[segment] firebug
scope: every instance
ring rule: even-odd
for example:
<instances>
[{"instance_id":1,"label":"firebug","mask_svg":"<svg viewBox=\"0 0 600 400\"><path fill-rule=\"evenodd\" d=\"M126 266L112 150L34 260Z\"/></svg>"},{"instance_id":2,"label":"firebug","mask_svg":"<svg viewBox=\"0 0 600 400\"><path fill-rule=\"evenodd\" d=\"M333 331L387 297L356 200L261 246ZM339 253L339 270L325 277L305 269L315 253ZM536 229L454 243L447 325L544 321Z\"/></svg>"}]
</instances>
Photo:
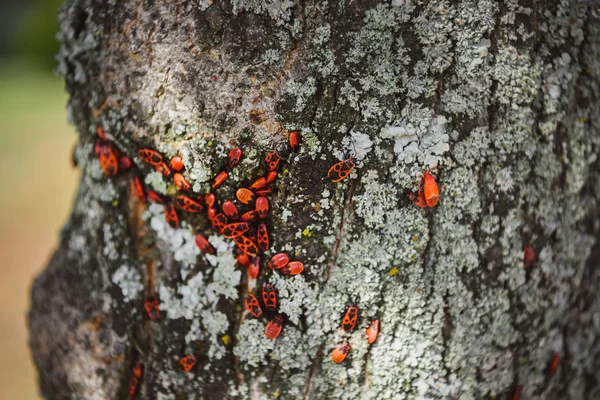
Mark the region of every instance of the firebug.
<instances>
[{"instance_id":1,"label":"firebug","mask_svg":"<svg viewBox=\"0 0 600 400\"><path fill-rule=\"evenodd\" d=\"M245 213L241 216L241 218L243 221L250 222L256 220L258 217L258 213L254 210L252 210Z\"/></svg>"},{"instance_id":2,"label":"firebug","mask_svg":"<svg viewBox=\"0 0 600 400\"><path fill-rule=\"evenodd\" d=\"M219 232L220 232L224 229L228 222L227 218L224 214L220 213L219 212L212 220L212 224L213 228Z\"/></svg>"},{"instance_id":3,"label":"firebug","mask_svg":"<svg viewBox=\"0 0 600 400\"><path fill-rule=\"evenodd\" d=\"M132 185L133 191L138 200L142 203L146 203L147 200L146 195L144 188L144 187L139 176L135 176L132 180Z\"/></svg>"},{"instance_id":4,"label":"firebug","mask_svg":"<svg viewBox=\"0 0 600 400\"><path fill-rule=\"evenodd\" d=\"M526 269L530 268L532 263L533 263L535 257L535 253L534 250L531 246L525 246L523 250L524 252L524 265Z\"/></svg>"},{"instance_id":5,"label":"firebug","mask_svg":"<svg viewBox=\"0 0 600 400\"><path fill-rule=\"evenodd\" d=\"M120 156L117 148L110 142L105 142L97 146L98 152L98 158L100 162L101 167L103 171L106 176L114 176L118 173L119 169L119 158Z\"/></svg>"},{"instance_id":6,"label":"firebug","mask_svg":"<svg viewBox=\"0 0 600 400\"><path fill-rule=\"evenodd\" d=\"M217 214L217 209L213 207L209 207L207 211L207 216L208 220L212 222L214 218Z\"/></svg>"},{"instance_id":7,"label":"firebug","mask_svg":"<svg viewBox=\"0 0 600 400\"><path fill-rule=\"evenodd\" d=\"M304 266L302 262L297 261L293 261L291 262L290 262L281 269L281 272L285 275L290 275L292 276L297 275L303 272L304 270Z\"/></svg>"},{"instance_id":8,"label":"firebug","mask_svg":"<svg viewBox=\"0 0 600 400\"><path fill-rule=\"evenodd\" d=\"M560 357L558 354L554 354L551 360L548 370L548 376L551 377L555 374L560 365Z\"/></svg>"},{"instance_id":9,"label":"firebug","mask_svg":"<svg viewBox=\"0 0 600 400\"><path fill-rule=\"evenodd\" d=\"M265 283L262 288L262 295L263 303L267 310L276 311L277 309L277 295L275 289L273 285L269 283Z\"/></svg>"},{"instance_id":10,"label":"firebug","mask_svg":"<svg viewBox=\"0 0 600 400\"><path fill-rule=\"evenodd\" d=\"M221 232L224 237L231 239L239 236L243 234L248 231L250 227L247 222L236 222L225 225Z\"/></svg>"},{"instance_id":11,"label":"firebug","mask_svg":"<svg viewBox=\"0 0 600 400\"><path fill-rule=\"evenodd\" d=\"M156 192L152 191L153 190L148 190L147 192L147 196L149 200L155 203L160 204L165 204L166 202L165 198L161 195Z\"/></svg>"},{"instance_id":12,"label":"firebug","mask_svg":"<svg viewBox=\"0 0 600 400\"><path fill-rule=\"evenodd\" d=\"M202 234L196 234L195 238L195 242L198 247L202 253L207 254L213 254L215 253L215 249Z\"/></svg>"},{"instance_id":13,"label":"firebug","mask_svg":"<svg viewBox=\"0 0 600 400\"><path fill-rule=\"evenodd\" d=\"M332 182L339 182L345 179L352 171L356 165L357 159L352 157L347 159L340 161L331 167L328 172L328 176Z\"/></svg>"},{"instance_id":14,"label":"firebug","mask_svg":"<svg viewBox=\"0 0 600 400\"><path fill-rule=\"evenodd\" d=\"M262 223L258 225L257 230L257 243L259 247L262 251L267 251L269 247L269 239L268 232L266 224Z\"/></svg>"},{"instance_id":15,"label":"firebug","mask_svg":"<svg viewBox=\"0 0 600 400\"><path fill-rule=\"evenodd\" d=\"M244 188L241 188L237 190L236 195L237 199L244 204L249 204L254 198L254 193L248 189Z\"/></svg>"},{"instance_id":16,"label":"firebug","mask_svg":"<svg viewBox=\"0 0 600 400\"><path fill-rule=\"evenodd\" d=\"M237 247L234 250L234 254L236 255L236 259L238 263L242 266L246 267L250 265L250 260L249 256L242 251L242 250Z\"/></svg>"},{"instance_id":17,"label":"firebug","mask_svg":"<svg viewBox=\"0 0 600 400\"><path fill-rule=\"evenodd\" d=\"M284 267L288 264L290 260L288 254L284 253L278 253L271 257L271 258L267 264L268 268L271 269L279 269Z\"/></svg>"},{"instance_id":18,"label":"firebug","mask_svg":"<svg viewBox=\"0 0 600 400\"><path fill-rule=\"evenodd\" d=\"M333 351L331 356L333 361L337 363L341 363L345 360L350 349L349 343L345 342L336 347Z\"/></svg>"},{"instance_id":19,"label":"firebug","mask_svg":"<svg viewBox=\"0 0 600 400\"><path fill-rule=\"evenodd\" d=\"M233 148L229 153L227 162L230 169L234 167L234 166L238 164L242 157L242 150L239 148Z\"/></svg>"},{"instance_id":20,"label":"firebug","mask_svg":"<svg viewBox=\"0 0 600 400\"><path fill-rule=\"evenodd\" d=\"M260 256L256 256L249 260L250 261L248 265L248 275L253 279L257 279L260 271Z\"/></svg>"},{"instance_id":21,"label":"firebug","mask_svg":"<svg viewBox=\"0 0 600 400\"><path fill-rule=\"evenodd\" d=\"M512 399L513 400L519 400L520 398L520 393L522 389L522 387L521 385L517 385L515 388L514 393Z\"/></svg>"},{"instance_id":22,"label":"firebug","mask_svg":"<svg viewBox=\"0 0 600 400\"><path fill-rule=\"evenodd\" d=\"M276 339L280 334L282 330L284 321L282 316L281 315L277 315L270 321L268 323L265 330L265 335L270 339Z\"/></svg>"},{"instance_id":23,"label":"firebug","mask_svg":"<svg viewBox=\"0 0 600 400\"><path fill-rule=\"evenodd\" d=\"M420 188L417 193L413 192L410 192L408 196L409 200L419 207L423 208L427 208L428 207L422 188Z\"/></svg>"},{"instance_id":24,"label":"firebug","mask_svg":"<svg viewBox=\"0 0 600 400\"><path fill-rule=\"evenodd\" d=\"M267 178L263 177L260 177L253 183L249 186L249 189L252 190L257 190L262 188L267 185Z\"/></svg>"},{"instance_id":25,"label":"firebug","mask_svg":"<svg viewBox=\"0 0 600 400\"><path fill-rule=\"evenodd\" d=\"M191 186L189 183L182 174L177 172L173 176L173 180L175 185L178 190L183 191L187 191L189 190Z\"/></svg>"},{"instance_id":26,"label":"firebug","mask_svg":"<svg viewBox=\"0 0 600 400\"><path fill-rule=\"evenodd\" d=\"M164 205L165 214L165 218L167 222L171 228L175 229L179 228L179 218L177 214L176 210L172 203L168 203Z\"/></svg>"},{"instance_id":27,"label":"firebug","mask_svg":"<svg viewBox=\"0 0 600 400\"><path fill-rule=\"evenodd\" d=\"M291 131L289 134L289 145L292 151L294 152L298 152L302 139L301 135L299 131Z\"/></svg>"},{"instance_id":28,"label":"firebug","mask_svg":"<svg viewBox=\"0 0 600 400\"><path fill-rule=\"evenodd\" d=\"M176 203L177 207L187 212L192 213L199 213L203 211L203 205L189 197L184 195L178 195L176 198Z\"/></svg>"},{"instance_id":29,"label":"firebug","mask_svg":"<svg viewBox=\"0 0 600 400\"><path fill-rule=\"evenodd\" d=\"M234 241L239 248L246 254L251 257L259 255L258 254L258 250L257 246L252 240L247 237L243 235L240 236L236 237L235 236Z\"/></svg>"},{"instance_id":30,"label":"firebug","mask_svg":"<svg viewBox=\"0 0 600 400\"><path fill-rule=\"evenodd\" d=\"M239 213L237 208L233 202L229 200L226 200L222 205L222 209L224 214L231 220L237 220L239 216Z\"/></svg>"},{"instance_id":31,"label":"firebug","mask_svg":"<svg viewBox=\"0 0 600 400\"><path fill-rule=\"evenodd\" d=\"M271 171L269 172L268 173L266 179L267 180L267 184L271 183L276 180L277 176L278 176L278 172L276 171Z\"/></svg>"},{"instance_id":32,"label":"firebug","mask_svg":"<svg viewBox=\"0 0 600 400\"><path fill-rule=\"evenodd\" d=\"M182 371L187 372L191 371L197 362L197 358L195 355L191 354L189 355L183 356L179 361L179 365Z\"/></svg>"},{"instance_id":33,"label":"firebug","mask_svg":"<svg viewBox=\"0 0 600 400\"><path fill-rule=\"evenodd\" d=\"M252 294L248 294L245 300L245 307L253 316L257 318L261 316L262 314L262 310L259 303L258 299Z\"/></svg>"},{"instance_id":34,"label":"firebug","mask_svg":"<svg viewBox=\"0 0 600 400\"><path fill-rule=\"evenodd\" d=\"M168 177L171 175L171 171L167 164L164 162L162 162L157 165L154 166L155 170L163 175L163 176Z\"/></svg>"},{"instance_id":35,"label":"firebug","mask_svg":"<svg viewBox=\"0 0 600 400\"><path fill-rule=\"evenodd\" d=\"M120 172L124 172L130 169L132 165L132 159L128 157L123 155L121 156L120 157L118 163Z\"/></svg>"},{"instance_id":36,"label":"firebug","mask_svg":"<svg viewBox=\"0 0 600 400\"><path fill-rule=\"evenodd\" d=\"M207 193L205 196L205 202L206 206L210 208L213 207L216 201L216 196L212 193Z\"/></svg>"},{"instance_id":37,"label":"firebug","mask_svg":"<svg viewBox=\"0 0 600 400\"><path fill-rule=\"evenodd\" d=\"M184 159L180 156L176 156L172 158L171 157L170 163L169 163L172 169L178 172L182 171L184 167L183 160Z\"/></svg>"},{"instance_id":38,"label":"firebug","mask_svg":"<svg viewBox=\"0 0 600 400\"><path fill-rule=\"evenodd\" d=\"M370 344L374 343L377 338L379 331L380 321L378 320L372 320L366 330L366 334L368 343Z\"/></svg>"},{"instance_id":39,"label":"firebug","mask_svg":"<svg viewBox=\"0 0 600 400\"><path fill-rule=\"evenodd\" d=\"M228 177L229 176L227 172L225 171L220 171L214 179L212 185L211 184L212 189L215 189L222 185Z\"/></svg>"},{"instance_id":40,"label":"firebug","mask_svg":"<svg viewBox=\"0 0 600 400\"><path fill-rule=\"evenodd\" d=\"M276 151L269 153L265 156L265 160L267 164L268 171L274 171L278 168L281 158L280 154Z\"/></svg>"},{"instance_id":41,"label":"firebug","mask_svg":"<svg viewBox=\"0 0 600 400\"><path fill-rule=\"evenodd\" d=\"M354 329L356 325L358 317L358 308L354 305L350 305L347 310L343 318L342 325L342 329L347 332L352 332Z\"/></svg>"},{"instance_id":42,"label":"firebug","mask_svg":"<svg viewBox=\"0 0 600 400\"><path fill-rule=\"evenodd\" d=\"M144 306L148 316L151 320L155 320L159 318L160 316L159 302L157 298L153 296L149 296L145 299Z\"/></svg>"},{"instance_id":43,"label":"firebug","mask_svg":"<svg viewBox=\"0 0 600 400\"><path fill-rule=\"evenodd\" d=\"M256 195L259 196L265 196L271 193L272 193L272 189L268 187L267 187L260 189L255 192Z\"/></svg>"},{"instance_id":44,"label":"firebug","mask_svg":"<svg viewBox=\"0 0 600 400\"><path fill-rule=\"evenodd\" d=\"M261 196L256 199L255 208L257 212L259 217L262 219L266 219L268 215L269 209L269 203L267 198L263 196Z\"/></svg>"},{"instance_id":45,"label":"firebug","mask_svg":"<svg viewBox=\"0 0 600 400\"><path fill-rule=\"evenodd\" d=\"M434 177L428 172L423 172L423 187L425 199L429 207L434 207L438 203L439 195L439 189Z\"/></svg>"},{"instance_id":46,"label":"firebug","mask_svg":"<svg viewBox=\"0 0 600 400\"><path fill-rule=\"evenodd\" d=\"M105 141L108 141L108 139L102 127L100 126L98 126L96 130L96 133L99 138Z\"/></svg>"},{"instance_id":47,"label":"firebug","mask_svg":"<svg viewBox=\"0 0 600 400\"><path fill-rule=\"evenodd\" d=\"M156 166L161 165L159 164L163 163L163 159L161 154L153 150L149 149L140 149L138 152L138 156L145 162L151 165Z\"/></svg>"}]
</instances>

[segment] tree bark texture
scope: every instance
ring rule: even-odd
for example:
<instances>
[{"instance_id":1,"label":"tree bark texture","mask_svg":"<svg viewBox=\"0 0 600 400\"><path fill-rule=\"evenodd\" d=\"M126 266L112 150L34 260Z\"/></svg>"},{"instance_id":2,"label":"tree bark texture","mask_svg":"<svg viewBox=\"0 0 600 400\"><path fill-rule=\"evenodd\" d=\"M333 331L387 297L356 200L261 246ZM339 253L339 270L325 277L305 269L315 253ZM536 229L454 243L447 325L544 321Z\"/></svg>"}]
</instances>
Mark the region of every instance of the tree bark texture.
<instances>
[{"instance_id":1,"label":"tree bark texture","mask_svg":"<svg viewBox=\"0 0 600 400\"><path fill-rule=\"evenodd\" d=\"M600 3L591 0L419 1L328 0L68 0L60 10L58 69L70 94L68 112L81 137L73 155L83 173L72 214L61 235L60 246L32 288L30 342L43 396L48 399L126 399L134 362L141 361L145 369L136 397L151 399L459 399L510 398L519 386L522 399L600 399L600 317L599 276L600 121ZM258 280L249 279L233 255L233 241L214 233L206 216L180 212L181 228L169 228L161 205L140 203L130 189L131 178L139 173L148 188L174 199L174 184L137 158L139 148L157 149L167 160L181 154L194 194L207 194L231 147L241 146L245 156L216 194L220 204L265 173L264 154L275 149L287 155L287 133L294 129L303 132L302 151L285 156L274 184L268 223L272 247L262 260L282 250L305 264L305 272L292 278L262 266ZM246 293L259 293L264 282L272 282L278 292L278 311L287 317L282 334L274 341L265 336L266 317L255 318L243 310ZM107 178L93 152L97 125L135 163L131 171ZM435 208L417 208L406 196L418 187L422 172L431 169L440 187L440 202ZM326 171L346 154L355 155L358 165L342 183L331 183ZM342 316L350 303L359 307L358 327L350 334L339 329ZM144 297L153 294L160 298L160 318L151 322L144 311ZM202 255L193 241L199 231L218 249L215 255ZM365 340L365 329L372 318L381 320L381 334L372 346ZM330 351L346 339L352 347L345 362L333 363ZM199 361L188 374L178 369L179 358L193 352ZM536 250L532 267L524 268L523 247ZM561 364L552 376L548 366L557 354Z\"/></svg>"}]
</instances>

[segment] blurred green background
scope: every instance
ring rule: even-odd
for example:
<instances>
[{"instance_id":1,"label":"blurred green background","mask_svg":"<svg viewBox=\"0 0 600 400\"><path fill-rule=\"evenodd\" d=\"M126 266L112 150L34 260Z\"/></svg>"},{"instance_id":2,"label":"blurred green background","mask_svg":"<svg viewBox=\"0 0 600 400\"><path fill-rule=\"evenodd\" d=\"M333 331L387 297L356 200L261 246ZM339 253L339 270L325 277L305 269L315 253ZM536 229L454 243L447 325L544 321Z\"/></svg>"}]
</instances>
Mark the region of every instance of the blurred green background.
<instances>
[{"instance_id":1,"label":"blurred green background","mask_svg":"<svg viewBox=\"0 0 600 400\"><path fill-rule=\"evenodd\" d=\"M0 5L0 164L3 193L0 197L0 253L3 259L0 283L0 392L0 399L39 399L36 374L27 343L26 313L29 307L29 292L33 277L42 270L58 243L58 234L68 215L79 173L70 167L70 153L76 138L74 128L67 124L65 107L67 99L62 80L53 74L54 58L59 46L54 37L58 29L57 10L63 0L1 0Z\"/></svg>"}]
</instances>

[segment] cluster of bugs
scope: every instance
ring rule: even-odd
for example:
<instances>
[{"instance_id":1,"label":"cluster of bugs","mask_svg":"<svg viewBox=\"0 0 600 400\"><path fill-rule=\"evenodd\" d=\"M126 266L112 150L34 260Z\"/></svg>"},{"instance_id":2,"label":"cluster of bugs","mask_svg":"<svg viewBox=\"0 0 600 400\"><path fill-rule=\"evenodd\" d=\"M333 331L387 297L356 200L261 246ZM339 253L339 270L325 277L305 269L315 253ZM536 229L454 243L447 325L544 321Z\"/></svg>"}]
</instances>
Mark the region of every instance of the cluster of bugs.
<instances>
[{"instance_id":1,"label":"cluster of bugs","mask_svg":"<svg viewBox=\"0 0 600 400\"><path fill-rule=\"evenodd\" d=\"M347 309L341 324L341 329L350 334L355 328L357 324L359 313L358 307L354 305L350 305ZM346 358L351 348L347 341L344 341L335 347L331 354L331 357L334 362L339 363L343 362ZM372 319L366 329L367 342L371 344L375 342L378 336L380 328L380 321L377 319Z\"/></svg>"}]
</instances>

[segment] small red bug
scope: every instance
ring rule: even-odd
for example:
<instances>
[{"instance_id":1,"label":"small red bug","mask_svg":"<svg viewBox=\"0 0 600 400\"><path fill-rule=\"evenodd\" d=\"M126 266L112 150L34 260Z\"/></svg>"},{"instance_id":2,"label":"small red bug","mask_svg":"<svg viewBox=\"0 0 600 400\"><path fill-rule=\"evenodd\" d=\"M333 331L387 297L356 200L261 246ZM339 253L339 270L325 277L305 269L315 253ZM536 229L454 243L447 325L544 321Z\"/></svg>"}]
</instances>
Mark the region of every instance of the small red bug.
<instances>
[{"instance_id":1,"label":"small red bug","mask_svg":"<svg viewBox=\"0 0 600 400\"><path fill-rule=\"evenodd\" d=\"M214 179L212 185L211 184L212 189L215 189L222 185L228 177L228 173L225 171L220 171Z\"/></svg>"},{"instance_id":2,"label":"small red bug","mask_svg":"<svg viewBox=\"0 0 600 400\"><path fill-rule=\"evenodd\" d=\"M184 211L191 213L199 213L203 211L203 205L196 201L191 198L184 195L178 195L176 198L176 203L177 207L178 207Z\"/></svg>"},{"instance_id":3,"label":"small red bug","mask_svg":"<svg viewBox=\"0 0 600 400\"><path fill-rule=\"evenodd\" d=\"M345 360L350 349L349 343L345 342L336 347L333 351L332 354L332 360L337 363L341 363Z\"/></svg>"},{"instance_id":4,"label":"small red bug","mask_svg":"<svg viewBox=\"0 0 600 400\"><path fill-rule=\"evenodd\" d=\"M136 361L132 370L133 372L133 376L139 379L141 379L143 374L143 366L141 362L137 361Z\"/></svg>"},{"instance_id":5,"label":"small red bug","mask_svg":"<svg viewBox=\"0 0 600 400\"><path fill-rule=\"evenodd\" d=\"M100 126L98 126L96 130L96 132L99 138L105 141L108 141L108 139L102 127Z\"/></svg>"},{"instance_id":6,"label":"small red bug","mask_svg":"<svg viewBox=\"0 0 600 400\"><path fill-rule=\"evenodd\" d=\"M151 320L155 320L159 318L160 316L159 302L157 298L153 296L149 296L145 299L144 306L148 316Z\"/></svg>"},{"instance_id":7,"label":"small red bug","mask_svg":"<svg viewBox=\"0 0 600 400\"><path fill-rule=\"evenodd\" d=\"M304 266L302 262L297 261L293 261L291 262L290 262L281 269L281 271L284 275L288 275L292 276L297 275L303 272L304 270Z\"/></svg>"},{"instance_id":8,"label":"small red bug","mask_svg":"<svg viewBox=\"0 0 600 400\"><path fill-rule=\"evenodd\" d=\"M98 158L100 162L101 167L103 171L106 176L114 176L118 173L119 169L119 154L118 149L114 145L109 142L103 142L98 147Z\"/></svg>"},{"instance_id":9,"label":"small red bug","mask_svg":"<svg viewBox=\"0 0 600 400\"><path fill-rule=\"evenodd\" d=\"M342 329L347 332L349 332L353 331L356 325L358 317L358 308L354 305L350 305L352 306L349 306L343 318L342 325Z\"/></svg>"},{"instance_id":10,"label":"small red bug","mask_svg":"<svg viewBox=\"0 0 600 400\"><path fill-rule=\"evenodd\" d=\"M269 247L269 239L268 232L266 224L262 223L258 225L257 230L257 241L258 245L262 251L267 251Z\"/></svg>"},{"instance_id":11,"label":"small red bug","mask_svg":"<svg viewBox=\"0 0 600 400\"><path fill-rule=\"evenodd\" d=\"M289 134L289 143L290 147L293 152L298 152L302 139L301 135L299 131L291 131Z\"/></svg>"},{"instance_id":12,"label":"small red bug","mask_svg":"<svg viewBox=\"0 0 600 400\"><path fill-rule=\"evenodd\" d=\"M213 254L215 253L215 249L202 234L196 234L195 238L195 242L198 247L202 253L207 254Z\"/></svg>"},{"instance_id":13,"label":"small red bug","mask_svg":"<svg viewBox=\"0 0 600 400\"><path fill-rule=\"evenodd\" d=\"M277 315L270 321L268 323L265 330L265 335L270 339L276 339L280 334L282 330L284 321L282 316L278 315Z\"/></svg>"},{"instance_id":14,"label":"small red bug","mask_svg":"<svg viewBox=\"0 0 600 400\"><path fill-rule=\"evenodd\" d=\"M258 299L252 294L248 294L245 300L245 307L253 316L257 318L261 316L262 314L262 310L259 303Z\"/></svg>"},{"instance_id":15,"label":"small red bug","mask_svg":"<svg viewBox=\"0 0 600 400\"><path fill-rule=\"evenodd\" d=\"M205 202L206 206L210 208L214 206L216 200L216 196L215 195L211 193L207 193L205 196Z\"/></svg>"},{"instance_id":16,"label":"small red bug","mask_svg":"<svg viewBox=\"0 0 600 400\"><path fill-rule=\"evenodd\" d=\"M512 399L513 400L519 400L520 398L520 393L522 389L522 387L521 385L517 385L515 388L514 393Z\"/></svg>"},{"instance_id":17,"label":"small red bug","mask_svg":"<svg viewBox=\"0 0 600 400\"><path fill-rule=\"evenodd\" d=\"M533 263L535 257L535 253L534 250L531 246L525 246L523 250L524 252L524 265L526 269L530 268L532 263Z\"/></svg>"},{"instance_id":18,"label":"small red bug","mask_svg":"<svg viewBox=\"0 0 600 400\"><path fill-rule=\"evenodd\" d=\"M259 255L258 254L258 249L256 245L252 240L247 237L243 235L234 238L234 241L239 248L246 254L251 257Z\"/></svg>"},{"instance_id":19,"label":"small red bug","mask_svg":"<svg viewBox=\"0 0 600 400\"><path fill-rule=\"evenodd\" d=\"M258 213L254 210L252 210L245 213L241 216L241 218L243 221L250 222L256 220L258 217Z\"/></svg>"},{"instance_id":20,"label":"small red bug","mask_svg":"<svg viewBox=\"0 0 600 400\"><path fill-rule=\"evenodd\" d=\"M152 191L153 190L148 190L147 192L147 196L149 200L155 203L161 204L165 204L166 202L165 198L161 195L156 192Z\"/></svg>"},{"instance_id":21,"label":"small red bug","mask_svg":"<svg viewBox=\"0 0 600 400\"><path fill-rule=\"evenodd\" d=\"M268 215L269 209L269 203L267 198L262 196L261 196L256 199L255 207L259 217L262 219L266 219Z\"/></svg>"},{"instance_id":22,"label":"small red bug","mask_svg":"<svg viewBox=\"0 0 600 400\"><path fill-rule=\"evenodd\" d=\"M126 156L121 156L118 163L119 165L119 171L124 172L130 169L132 165L132 159Z\"/></svg>"},{"instance_id":23,"label":"small red bug","mask_svg":"<svg viewBox=\"0 0 600 400\"><path fill-rule=\"evenodd\" d=\"M328 176L332 182L339 182L346 178L352 171L356 165L357 159L352 157L347 159L340 161L331 167L328 172Z\"/></svg>"},{"instance_id":24,"label":"small red bug","mask_svg":"<svg viewBox=\"0 0 600 400\"><path fill-rule=\"evenodd\" d=\"M282 268L289 263L289 256L285 253L278 253L271 257L271 258L267 264L267 265L269 269L273 269L277 268L278 269Z\"/></svg>"},{"instance_id":25,"label":"small red bug","mask_svg":"<svg viewBox=\"0 0 600 400\"><path fill-rule=\"evenodd\" d=\"M250 227L247 222L237 222L228 224L223 228L221 232L224 237L231 239L239 236L243 234L248 231Z\"/></svg>"},{"instance_id":26,"label":"small red bug","mask_svg":"<svg viewBox=\"0 0 600 400\"><path fill-rule=\"evenodd\" d=\"M372 320L366 330L366 334L368 343L370 344L374 343L377 338L379 331L380 321L378 320Z\"/></svg>"},{"instance_id":27,"label":"small red bug","mask_svg":"<svg viewBox=\"0 0 600 400\"><path fill-rule=\"evenodd\" d=\"M138 152L138 156L145 162L151 165L156 166L157 166L163 163L163 159L161 154L153 150L149 149L140 149Z\"/></svg>"},{"instance_id":28,"label":"small red bug","mask_svg":"<svg viewBox=\"0 0 600 400\"><path fill-rule=\"evenodd\" d=\"M223 203L222 207L223 213L225 213L230 220L237 220L239 216L239 213L237 208L233 202L229 200L228 200Z\"/></svg>"},{"instance_id":29,"label":"small red bug","mask_svg":"<svg viewBox=\"0 0 600 400\"><path fill-rule=\"evenodd\" d=\"M423 190L421 187L417 193L413 192L410 192L408 196L409 200L419 207L423 208L427 208L428 206L424 196Z\"/></svg>"},{"instance_id":30,"label":"small red bug","mask_svg":"<svg viewBox=\"0 0 600 400\"><path fill-rule=\"evenodd\" d=\"M260 271L260 256L256 256L251 259L249 264L248 267L248 275L253 279L257 279L258 276Z\"/></svg>"},{"instance_id":31,"label":"small red bug","mask_svg":"<svg viewBox=\"0 0 600 400\"><path fill-rule=\"evenodd\" d=\"M277 176L278 176L278 172L276 171L271 171L269 172L268 173L266 179L267 180L267 184L271 183L276 180Z\"/></svg>"},{"instance_id":32,"label":"small red bug","mask_svg":"<svg viewBox=\"0 0 600 400\"><path fill-rule=\"evenodd\" d=\"M558 354L554 354L551 360L548 370L548 376L551 377L553 376L559 367L560 365L560 357Z\"/></svg>"},{"instance_id":33,"label":"small red bug","mask_svg":"<svg viewBox=\"0 0 600 400\"><path fill-rule=\"evenodd\" d=\"M214 218L217 214L217 209L212 207L209 207L207 211L207 218L212 222Z\"/></svg>"},{"instance_id":34,"label":"small red bug","mask_svg":"<svg viewBox=\"0 0 600 400\"><path fill-rule=\"evenodd\" d=\"M278 168L281 158L280 154L278 152L274 151L275 152L268 153L265 158L265 160L267 164L268 171L274 171Z\"/></svg>"},{"instance_id":35,"label":"small red bug","mask_svg":"<svg viewBox=\"0 0 600 400\"><path fill-rule=\"evenodd\" d=\"M240 248L236 247L234 250L234 254L236 255L236 259L238 263L242 266L247 267L250 263L250 259L248 255L243 252Z\"/></svg>"},{"instance_id":36,"label":"small red bug","mask_svg":"<svg viewBox=\"0 0 600 400\"><path fill-rule=\"evenodd\" d=\"M424 172L423 177L424 183L423 181L424 196L428 206L433 207L438 203L439 195L439 189L434 177L428 172Z\"/></svg>"},{"instance_id":37,"label":"small red bug","mask_svg":"<svg viewBox=\"0 0 600 400\"><path fill-rule=\"evenodd\" d=\"M189 355L183 356L179 361L180 368L185 372L189 372L194 367L197 362L197 359L195 355L191 354Z\"/></svg>"},{"instance_id":38,"label":"small red bug","mask_svg":"<svg viewBox=\"0 0 600 400\"><path fill-rule=\"evenodd\" d=\"M170 165L172 169L178 172L182 171L183 167L184 169L183 158L180 156L176 156L172 158L171 159L169 165Z\"/></svg>"},{"instance_id":39,"label":"small red bug","mask_svg":"<svg viewBox=\"0 0 600 400\"><path fill-rule=\"evenodd\" d=\"M179 218L176 211L176 210L172 203L168 203L164 205L165 214L165 218L167 222L171 228L175 229L179 228Z\"/></svg>"},{"instance_id":40,"label":"small red bug","mask_svg":"<svg viewBox=\"0 0 600 400\"><path fill-rule=\"evenodd\" d=\"M255 190L260 189L267 185L267 179L264 177L260 177L253 183L249 187L250 190Z\"/></svg>"},{"instance_id":41,"label":"small red bug","mask_svg":"<svg viewBox=\"0 0 600 400\"><path fill-rule=\"evenodd\" d=\"M271 188L267 187L256 191L256 195L259 196L265 196L271 193L272 192Z\"/></svg>"},{"instance_id":42,"label":"small red bug","mask_svg":"<svg viewBox=\"0 0 600 400\"><path fill-rule=\"evenodd\" d=\"M244 204L249 204L254 198L254 193L248 189L244 188L241 188L237 190L236 195L237 199Z\"/></svg>"},{"instance_id":43,"label":"small red bug","mask_svg":"<svg viewBox=\"0 0 600 400\"><path fill-rule=\"evenodd\" d=\"M155 166L154 165L155 170L163 175L163 176L168 177L171 175L171 171L170 169L165 162L161 162L161 163Z\"/></svg>"},{"instance_id":44,"label":"small red bug","mask_svg":"<svg viewBox=\"0 0 600 400\"><path fill-rule=\"evenodd\" d=\"M139 386L142 376L143 372L143 368L142 364L138 361L136 361L132 369L133 375L130 380L129 385L128 391L129 397L127 397L131 400L134 398Z\"/></svg>"},{"instance_id":45,"label":"small red bug","mask_svg":"<svg viewBox=\"0 0 600 400\"><path fill-rule=\"evenodd\" d=\"M262 288L262 295L263 303L267 310L275 311L277 308L277 297L275 289L273 285L269 283L265 283Z\"/></svg>"},{"instance_id":46,"label":"small red bug","mask_svg":"<svg viewBox=\"0 0 600 400\"><path fill-rule=\"evenodd\" d=\"M228 156L228 160L227 162L230 169L234 167L234 166L238 164L242 157L242 150L239 148L234 148L229 152Z\"/></svg>"},{"instance_id":47,"label":"small red bug","mask_svg":"<svg viewBox=\"0 0 600 400\"><path fill-rule=\"evenodd\" d=\"M212 220L212 224L213 228L219 232L220 232L224 229L228 222L227 218L224 214L220 213L219 212Z\"/></svg>"},{"instance_id":48,"label":"small red bug","mask_svg":"<svg viewBox=\"0 0 600 400\"><path fill-rule=\"evenodd\" d=\"M144 187L139 176L135 176L132 180L132 188L135 195L140 202L145 203L146 203L147 199Z\"/></svg>"},{"instance_id":49,"label":"small red bug","mask_svg":"<svg viewBox=\"0 0 600 400\"><path fill-rule=\"evenodd\" d=\"M189 190L191 186L189 183L182 174L178 173L173 174L173 180L175 185L178 190L183 191L187 191Z\"/></svg>"}]
</instances>

